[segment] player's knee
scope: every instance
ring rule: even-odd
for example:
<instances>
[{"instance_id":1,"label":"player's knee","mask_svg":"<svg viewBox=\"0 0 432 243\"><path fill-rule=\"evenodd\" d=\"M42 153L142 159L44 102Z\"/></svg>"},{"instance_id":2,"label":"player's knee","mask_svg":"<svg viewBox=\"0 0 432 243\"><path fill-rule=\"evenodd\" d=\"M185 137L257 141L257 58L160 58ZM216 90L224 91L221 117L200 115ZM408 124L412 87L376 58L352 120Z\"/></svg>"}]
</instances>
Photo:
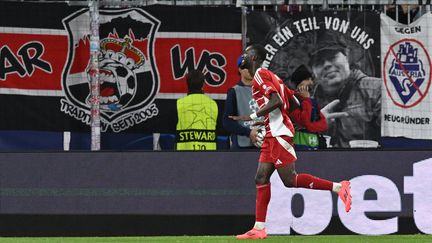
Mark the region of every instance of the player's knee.
<instances>
[{"instance_id":1,"label":"player's knee","mask_svg":"<svg viewBox=\"0 0 432 243\"><path fill-rule=\"evenodd\" d=\"M291 188L296 187L295 179L296 173L295 175L294 173L289 176L288 176L282 180L285 187Z\"/></svg>"},{"instance_id":2,"label":"player's knee","mask_svg":"<svg viewBox=\"0 0 432 243\"><path fill-rule=\"evenodd\" d=\"M283 183L285 187L291 188L295 187L295 184L290 180L283 180Z\"/></svg>"}]
</instances>

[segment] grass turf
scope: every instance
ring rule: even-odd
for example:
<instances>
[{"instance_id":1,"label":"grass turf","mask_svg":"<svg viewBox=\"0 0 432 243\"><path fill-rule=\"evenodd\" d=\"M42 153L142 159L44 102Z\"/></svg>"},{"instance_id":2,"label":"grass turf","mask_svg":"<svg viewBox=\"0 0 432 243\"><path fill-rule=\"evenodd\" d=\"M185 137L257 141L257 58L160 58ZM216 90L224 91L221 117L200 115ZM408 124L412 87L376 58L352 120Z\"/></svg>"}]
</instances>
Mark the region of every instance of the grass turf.
<instances>
[{"instance_id":1,"label":"grass turf","mask_svg":"<svg viewBox=\"0 0 432 243\"><path fill-rule=\"evenodd\" d=\"M159 242L171 242L175 243L190 242L219 242L223 243L228 242L251 242L251 240L236 240L234 236L163 236L159 237L0 237L0 242L3 243L112 243ZM418 235L396 235L374 236L348 235L336 235L314 236L269 236L263 243L272 242L297 243L297 242L308 243L376 243L432 243L432 235ZM257 242L256 240L252 242Z\"/></svg>"}]
</instances>

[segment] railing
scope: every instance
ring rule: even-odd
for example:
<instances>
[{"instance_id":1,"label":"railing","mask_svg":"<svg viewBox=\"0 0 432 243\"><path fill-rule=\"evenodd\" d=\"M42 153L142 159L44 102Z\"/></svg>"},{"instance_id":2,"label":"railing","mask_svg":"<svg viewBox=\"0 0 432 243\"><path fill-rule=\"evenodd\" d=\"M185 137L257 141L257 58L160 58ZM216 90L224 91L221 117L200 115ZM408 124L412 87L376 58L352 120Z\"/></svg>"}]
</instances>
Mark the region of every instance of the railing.
<instances>
[{"instance_id":1,"label":"railing","mask_svg":"<svg viewBox=\"0 0 432 243\"><path fill-rule=\"evenodd\" d=\"M277 11L292 11L292 9L300 11L307 10L311 11L318 10L328 10L328 9L353 11L374 10L385 12L389 9L394 9L396 5L400 5L408 15L408 22L410 18L411 9L418 6L420 12L431 11L431 0L99 0L99 6L108 8L135 7L153 5L158 4L163 5L186 6L194 6L198 5L205 6L215 6L222 5L227 6L246 7L252 10L259 9L266 11L272 10ZM64 2L72 6L88 6L89 2L97 0L11 0L3 0L6 1L13 1L17 2L21 1L46 3L59 2ZM398 22L399 15L397 10L394 17Z\"/></svg>"},{"instance_id":2,"label":"railing","mask_svg":"<svg viewBox=\"0 0 432 243\"><path fill-rule=\"evenodd\" d=\"M315 5L330 6L334 7L333 5L345 6L354 5L383 5L406 4L430 5L432 0L99 0L100 4L103 6L119 6L123 7L138 6L143 6L156 4L171 5L235 5L239 6L244 5ZM87 0L14 0L4 0L2 1L29 2L65 2L72 6L80 5L87 6L89 1Z\"/></svg>"}]
</instances>

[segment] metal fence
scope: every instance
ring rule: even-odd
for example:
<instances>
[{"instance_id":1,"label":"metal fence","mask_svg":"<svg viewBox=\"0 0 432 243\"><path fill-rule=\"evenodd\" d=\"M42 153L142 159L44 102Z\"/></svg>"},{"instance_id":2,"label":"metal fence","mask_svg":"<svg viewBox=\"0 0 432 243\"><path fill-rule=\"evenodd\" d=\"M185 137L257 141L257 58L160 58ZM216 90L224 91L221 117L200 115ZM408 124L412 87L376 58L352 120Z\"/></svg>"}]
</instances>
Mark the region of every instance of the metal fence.
<instances>
[{"instance_id":1,"label":"metal fence","mask_svg":"<svg viewBox=\"0 0 432 243\"><path fill-rule=\"evenodd\" d=\"M142 6L155 4L174 5L250 5L315 5L328 6L337 5L341 6L358 5L396 5L409 4L430 5L432 0L75 0L3 0L4 1L27 2L65 2L71 5L88 5L88 1L97 1L104 6Z\"/></svg>"},{"instance_id":2,"label":"metal fence","mask_svg":"<svg viewBox=\"0 0 432 243\"><path fill-rule=\"evenodd\" d=\"M306 10L310 11L321 10L343 10L352 11L375 10L382 12L399 8L402 9L402 13L408 14L408 25L411 20L412 10L418 8L418 12L423 13L431 10L431 0L75 0L4 0L4 1L27 2L37 2L42 3L63 2L73 6L88 6L90 2L98 2L99 6L108 8L135 7L153 5L194 6L218 6L222 5L226 6L245 7L252 10L258 9L265 11L302 11ZM400 11L395 11L395 20L398 22Z\"/></svg>"}]
</instances>

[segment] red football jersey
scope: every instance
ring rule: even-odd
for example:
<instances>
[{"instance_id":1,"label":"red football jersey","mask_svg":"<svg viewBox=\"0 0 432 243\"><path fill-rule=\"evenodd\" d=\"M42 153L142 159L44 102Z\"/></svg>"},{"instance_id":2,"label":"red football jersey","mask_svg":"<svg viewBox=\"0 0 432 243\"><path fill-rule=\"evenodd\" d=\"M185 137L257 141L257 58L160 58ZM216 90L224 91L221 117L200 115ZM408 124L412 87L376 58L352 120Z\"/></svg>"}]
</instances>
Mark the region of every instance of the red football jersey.
<instances>
[{"instance_id":1,"label":"red football jersey","mask_svg":"<svg viewBox=\"0 0 432 243\"><path fill-rule=\"evenodd\" d=\"M274 110L265 116L264 120L266 132L266 137L271 137L286 136L293 137L295 132L294 127L288 115L289 103L289 99L294 95L294 91L286 88L282 80L272 72L266 69L260 68L256 71L253 79L252 86L253 97L261 110L268 102L270 98L270 94L276 92L280 97L282 101L282 106Z\"/></svg>"}]
</instances>

